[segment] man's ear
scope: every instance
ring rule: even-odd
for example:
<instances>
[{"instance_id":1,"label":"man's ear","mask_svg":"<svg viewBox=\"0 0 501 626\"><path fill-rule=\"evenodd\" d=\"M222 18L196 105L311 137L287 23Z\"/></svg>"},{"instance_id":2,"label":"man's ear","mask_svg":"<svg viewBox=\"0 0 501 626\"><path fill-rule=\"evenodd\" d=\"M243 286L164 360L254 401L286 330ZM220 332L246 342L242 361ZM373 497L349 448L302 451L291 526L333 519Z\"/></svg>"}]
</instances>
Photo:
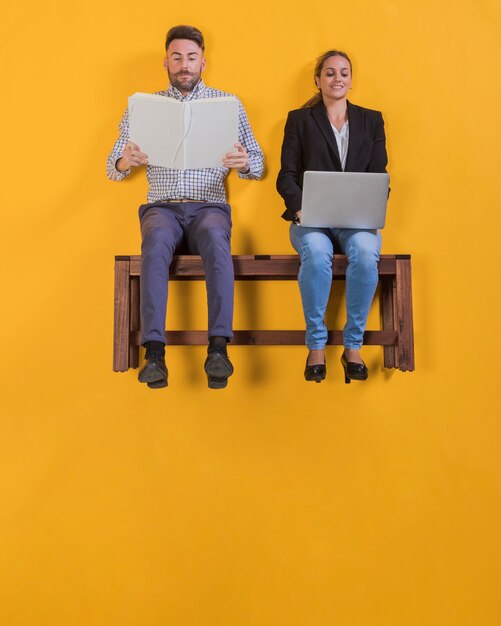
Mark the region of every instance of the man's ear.
<instances>
[{"instance_id":1,"label":"man's ear","mask_svg":"<svg viewBox=\"0 0 501 626\"><path fill-rule=\"evenodd\" d=\"M206 61L205 56L202 61L201 68L200 72L204 71L204 70L206 66Z\"/></svg>"},{"instance_id":2,"label":"man's ear","mask_svg":"<svg viewBox=\"0 0 501 626\"><path fill-rule=\"evenodd\" d=\"M167 56L165 56L163 62L164 69L167 70L168 66L168 61Z\"/></svg>"}]
</instances>

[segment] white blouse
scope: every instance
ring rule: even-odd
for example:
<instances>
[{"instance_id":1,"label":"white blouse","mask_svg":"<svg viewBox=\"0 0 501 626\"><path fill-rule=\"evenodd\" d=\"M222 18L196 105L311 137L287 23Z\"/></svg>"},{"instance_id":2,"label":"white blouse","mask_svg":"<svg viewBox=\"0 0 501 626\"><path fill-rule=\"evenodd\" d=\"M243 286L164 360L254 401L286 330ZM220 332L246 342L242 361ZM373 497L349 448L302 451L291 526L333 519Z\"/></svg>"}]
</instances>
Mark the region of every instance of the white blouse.
<instances>
[{"instance_id":1,"label":"white blouse","mask_svg":"<svg viewBox=\"0 0 501 626\"><path fill-rule=\"evenodd\" d=\"M335 136L339 154L341 162L342 169L344 172L345 167L348 149L349 139L349 123L347 120L339 132L333 124L331 124Z\"/></svg>"}]
</instances>

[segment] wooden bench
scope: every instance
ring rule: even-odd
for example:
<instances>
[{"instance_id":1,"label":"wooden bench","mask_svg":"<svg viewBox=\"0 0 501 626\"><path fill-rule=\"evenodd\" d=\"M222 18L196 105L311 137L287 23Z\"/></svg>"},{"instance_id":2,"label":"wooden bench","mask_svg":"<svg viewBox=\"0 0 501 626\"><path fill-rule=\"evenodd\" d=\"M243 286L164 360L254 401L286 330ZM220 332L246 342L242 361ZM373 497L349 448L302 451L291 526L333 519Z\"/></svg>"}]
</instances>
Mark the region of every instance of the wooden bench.
<instances>
[{"instance_id":1,"label":"wooden bench","mask_svg":"<svg viewBox=\"0 0 501 626\"><path fill-rule=\"evenodd\" d=\"M380 285L381 330L367 330L364 335L364 344L384 346L384 367L397 368L403 371L414 371L414 351L410 255L381 255L378 268ZM122 371L139 367L140 317L139 313L141 256L115 256L114 346L113 371ZM250 256L233 256L235 280L297 280L299 261L298 255L254 255ZM304 345L304 330L235 330L232 343L239 345ZM193 255L174 256L170 269L170 280L204 280L205 276L201 258ZM166 342L170 345L203 345L207 343L207 331L196 331L178 330L166 332ZM333 262L333 279L344 279L347 265L345 255L335 255ZM343 345L342 330L330 330L328 334L328 345Z\"/></svg>"}]
</instances>

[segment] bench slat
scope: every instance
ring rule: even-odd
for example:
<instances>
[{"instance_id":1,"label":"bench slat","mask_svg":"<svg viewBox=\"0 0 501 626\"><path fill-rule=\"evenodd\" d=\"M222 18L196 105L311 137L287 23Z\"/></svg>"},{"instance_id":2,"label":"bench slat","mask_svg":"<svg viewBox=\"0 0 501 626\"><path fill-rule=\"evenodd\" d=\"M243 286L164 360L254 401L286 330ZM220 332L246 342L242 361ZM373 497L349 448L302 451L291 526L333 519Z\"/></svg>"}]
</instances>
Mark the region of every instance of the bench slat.
<instances>
[{"instance_id":1,"label":"bench slat","mask_svg":"<svg viewBox=\"0 0 501 626\"><path fill-rule=\"evenodd\" d=\"M299 269L299 259L297 255L233 255L233 261L236 280L296 280ZM205 274L201 257L196 255L175 255L169 270L169 280L201 280L205 278ZM378 267L378 275L395 275L397 257L406 255L381 255ZM333 277L345 277L347 262L345 255L334 255L333 264ZM131 276L139 276L141 269L141 255L129 256L130 270ZM121 260L128 257L117 257Z\"/></svg>"},{"instance_id":2,"label":"bench slat","mask_svg":"<svg viewBox=\"0 0 501 626\"><path fill-rule=\"evenodd\" d=\"M305 335L305 330L235 330L231 345L304 345ZM180 330L176 331L165 331L167 345L183 345L192 346L207 345L208 341L207 331L195 330L190 331ZM398 343L398 332L393 330L367 330L364 334L364 345L371 345L394 346ZM328 345L343 345L342 331L328 331ZM140 332L131 332L130 337L131 345L140 345Z\"/></svg>"}]
</instances>

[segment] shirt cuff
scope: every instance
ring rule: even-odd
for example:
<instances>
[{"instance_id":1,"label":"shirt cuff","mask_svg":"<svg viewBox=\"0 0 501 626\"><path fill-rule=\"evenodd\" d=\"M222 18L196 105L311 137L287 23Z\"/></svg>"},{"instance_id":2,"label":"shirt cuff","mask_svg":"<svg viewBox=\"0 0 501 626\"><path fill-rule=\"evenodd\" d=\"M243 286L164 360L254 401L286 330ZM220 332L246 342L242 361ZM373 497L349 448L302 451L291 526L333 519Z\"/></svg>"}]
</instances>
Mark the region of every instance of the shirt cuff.
<instances>
[{"instance_id":1,"label":"shirt cuff","mask_svg":"<svg viewBox=\"0 0 501 626\"><path fill-rule=\"evenodd\" d=\"M116 174L119 179L122 179L129 175L131 171L131 168L128 169L124 171L118 170L116 166L121 157L115 161L114 167Z\"/></svg>"}]
</instances>

